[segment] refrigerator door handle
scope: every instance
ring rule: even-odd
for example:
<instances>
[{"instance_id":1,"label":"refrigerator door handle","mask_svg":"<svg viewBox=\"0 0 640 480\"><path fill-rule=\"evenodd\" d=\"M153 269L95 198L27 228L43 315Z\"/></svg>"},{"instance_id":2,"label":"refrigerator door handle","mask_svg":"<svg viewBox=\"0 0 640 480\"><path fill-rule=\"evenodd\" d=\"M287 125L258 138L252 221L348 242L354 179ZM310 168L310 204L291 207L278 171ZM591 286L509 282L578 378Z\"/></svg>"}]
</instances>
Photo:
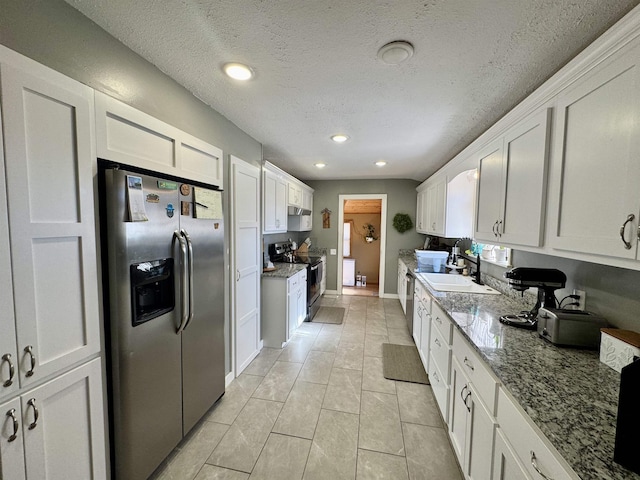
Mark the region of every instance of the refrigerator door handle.
<instances>
[{"instance_id":1,"label":"refrigerator door handle","mask_svg":"<svg viewBox=\"0 0 640 480\"><path fill-rule=\"evenodd\" d=\"M188 307L189 311L187 321L183 329L186 329L191 321L194 315L194 275L193 246L190 238L186 230L182 229L181 234L186 241L187 246L188 250L188 263L189 294L188 297L189 302Z\"/></svg>"},{"instance_id":2,"label":"refrigerator door handle","mask_svg":"<svg viewBox=\"0 0 640 480\"><path fill-rule=\"evenodd\" d=\"M180 281L181 297L180 301L181 307L181 322L175 334L180 334L185 328L189 318L188 306L187 304L189 293L188 275L187 244L180 231L174 231L174 236L178 241L180 245L180 266L181 270Z\"/></svg>"}]
</instances>

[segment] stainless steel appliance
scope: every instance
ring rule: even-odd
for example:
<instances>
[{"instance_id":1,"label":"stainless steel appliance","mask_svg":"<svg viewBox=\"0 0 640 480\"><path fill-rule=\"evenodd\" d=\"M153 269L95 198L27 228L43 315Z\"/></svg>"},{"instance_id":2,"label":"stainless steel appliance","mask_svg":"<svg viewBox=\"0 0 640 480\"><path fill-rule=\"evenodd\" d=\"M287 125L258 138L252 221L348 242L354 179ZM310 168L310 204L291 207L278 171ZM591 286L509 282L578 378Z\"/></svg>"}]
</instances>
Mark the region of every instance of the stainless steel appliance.
<instances>
[{"instance_id":1,"label":"stainless steel appliance","mask_svg":"<svg viewBox=\"0 0 640 480\"><path fill-rule=\"evenodd\" d=\"M292 242L278 242L269 245L268 248L269 257L272 262L297 263L307 265L307 316L306 321L310 321L313 319L320 307L320 298L321 284L324 273L322 261L320 256L316 256L305 253L297 253L293 251Z\"/></svg>"},{"instance_id":2,"label":"stainless steel appliance","mask_svg":"<svg viewBox=\"0 0 640 480\"><path fill-rule=\"evenodd\" d=\"M196 186L178 179L164 178L99 160L100 208L105 294L105 324L107 341L112 451L112 468L116 478L129 480L146 479L225 391L223 250L224 246L221 192L213 187Z\"/></svg>"},{"instance_id":3,"label":"stainless steel appliance","mask_svg":"<svg viewBox=\"0 0 640 480\"><path fill-rule=\"evenodd\" d=\"M518 267L505 272L504 276L508 281L509 285L516 290L523 292L529 288L534 287L538 287L538 295L536 304L529 312L525 311L514 315L505 315L500 317L500 322L513 326L530 329L536 329L538 311L541 307L554 308L558 307L554 291L564 287L566 283L566 275L562 272L556 269Z\"/></svg>"},{"instance_id":4,"label":"stainless steel appliance","mask_svg":"<svg viewBox=\"0 0 640 480\"><path fill-rule=\"evenodd\" d=\"M607 324L606 320L599 316L589 312L577 310L563 310L544 307L546 308L540 308L537 317L537 330L540 336L545 339L556 345L577 347L597 349L599 345L601 336L600 328L606 328Z\"/></svg>"}]
</instances>

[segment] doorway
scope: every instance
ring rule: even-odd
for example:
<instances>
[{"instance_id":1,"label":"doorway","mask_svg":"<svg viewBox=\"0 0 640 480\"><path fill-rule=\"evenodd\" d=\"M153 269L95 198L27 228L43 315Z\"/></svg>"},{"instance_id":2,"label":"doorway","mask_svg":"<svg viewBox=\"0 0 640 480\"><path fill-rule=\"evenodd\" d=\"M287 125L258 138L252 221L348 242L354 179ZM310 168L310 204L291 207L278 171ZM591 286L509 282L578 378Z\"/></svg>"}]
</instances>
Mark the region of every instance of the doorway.
<instances>
[{"instance_id":1,"label":"doorway","mask_svg":"<svg viewBox=\"0 0 640 480\"><path fill-rule=\"evenodd\" d=\"M386 194L354 194L350 195L339 195L338 256L338 279L337 283L339 295L384 296L384 290L387 200Z\"/></svg>"}]
</instances>

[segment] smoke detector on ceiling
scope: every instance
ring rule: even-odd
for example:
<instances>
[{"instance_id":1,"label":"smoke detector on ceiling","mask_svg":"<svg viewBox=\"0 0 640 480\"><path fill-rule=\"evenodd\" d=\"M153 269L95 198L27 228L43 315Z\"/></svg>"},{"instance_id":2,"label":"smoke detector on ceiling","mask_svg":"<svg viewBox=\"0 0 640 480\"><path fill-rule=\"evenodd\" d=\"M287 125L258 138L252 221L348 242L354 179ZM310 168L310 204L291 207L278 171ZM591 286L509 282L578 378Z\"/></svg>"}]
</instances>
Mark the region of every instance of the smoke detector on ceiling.
<instances>
[{"instance_id":1,"label":"smoke detector on ceiling","mask_svg":"<svg viewBox=\"0 0 640 480\"><path fill-rule=\"evenodd\" d=\"M383 62L390 65L397 65L409 59L413 55L414 51L412 44L406 41L393 41L381 47L378 52L377 57Z\"/></svg>"}]
</instances>

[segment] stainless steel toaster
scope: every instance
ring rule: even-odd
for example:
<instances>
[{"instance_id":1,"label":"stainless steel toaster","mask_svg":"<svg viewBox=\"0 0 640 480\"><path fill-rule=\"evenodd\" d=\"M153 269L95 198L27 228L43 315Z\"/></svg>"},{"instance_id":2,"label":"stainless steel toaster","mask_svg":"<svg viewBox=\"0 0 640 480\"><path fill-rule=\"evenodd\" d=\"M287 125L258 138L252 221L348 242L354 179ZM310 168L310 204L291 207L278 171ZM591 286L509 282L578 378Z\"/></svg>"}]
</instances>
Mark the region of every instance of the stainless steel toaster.
<instances>
[{"instance_id":1,"label":"stainless steel toaster","mask_svg":"<svg viewBox=\"0 0 640 480\"><path fill-rule=\"evenodd\" d=\"M606 327L607 323L605 319L595 314L589 312L577 310L565 310L549 308L540 308L538 312L537 321L537 330L540 336L554 344L561 346L568 346L597 349L601 338L600 329Z\"/></svg>"}]
</instances>

